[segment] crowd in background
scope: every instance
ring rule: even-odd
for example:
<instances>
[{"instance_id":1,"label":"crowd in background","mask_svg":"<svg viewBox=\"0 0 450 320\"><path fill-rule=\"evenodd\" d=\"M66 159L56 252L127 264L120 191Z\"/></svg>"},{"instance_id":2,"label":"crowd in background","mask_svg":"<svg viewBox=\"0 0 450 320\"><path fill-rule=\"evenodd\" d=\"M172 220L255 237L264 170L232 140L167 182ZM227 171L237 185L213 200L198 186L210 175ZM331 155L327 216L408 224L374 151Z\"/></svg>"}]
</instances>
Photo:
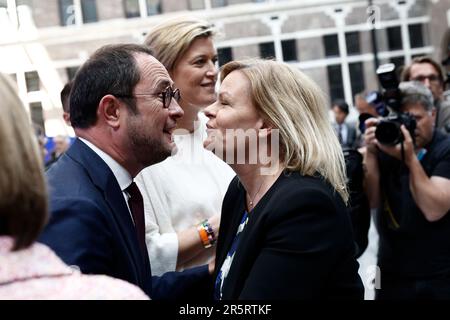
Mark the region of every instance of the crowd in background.
<instances>
[{"instance_id":1,"label":"crowd in background","mask_svg":"<svg viewBox=\"0 0 450 320\"><path fill-rule=\"evenodd\" d=\"M54 149L48 153L42 129L31 126L11 83L1 76L2 112L1 138L0 265L9 267L0 269L0 299L191 299L201 301L217 300L316 299L364 299L364 286L358 272L358 260L368 246L368 231L372 220L376 223L379 239L376 299L450 299L450 106L446 93L446 80L440 65L429 57L420 57L396 70L399 80L396 111L382 92L359 92L351 103L336 99L329 108L319 86L302 72L284 63L260 59L233 61L218 69L214 26L200 19L188 17L165 21L151 30L142 45L126 44L104 46L94 53L61 92L65 122L73 127L77 137L71 141L65 136L53 137ZM382 123L391 122L399 139L392 143L380 141ZM359 113L357 124L346 121L351 104ZM264 152L271 161L252 156ZM220 89L215 88L220 75Z\"/></svg>"}]
</instances>

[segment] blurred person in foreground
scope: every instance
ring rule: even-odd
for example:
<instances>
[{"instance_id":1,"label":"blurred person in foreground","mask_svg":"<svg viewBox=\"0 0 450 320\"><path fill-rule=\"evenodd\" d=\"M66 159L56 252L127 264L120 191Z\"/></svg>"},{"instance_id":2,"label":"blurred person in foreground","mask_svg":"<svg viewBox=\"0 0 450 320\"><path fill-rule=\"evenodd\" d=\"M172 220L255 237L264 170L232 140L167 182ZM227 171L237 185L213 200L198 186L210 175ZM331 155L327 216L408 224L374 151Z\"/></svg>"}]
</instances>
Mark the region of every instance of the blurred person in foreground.
<instances>
[{"instance_id":1,"label":"blurred person in foreground","mask_svg":"<svg viewBox=\"0 0 450 320\"><path fill-rule=\"evenodd\" d=\"M209 276L208 265L180 273L167 273L160 277L152 277L151 268L145 241L145 227L142 195L133 179L143 168L161 161L170 155L175 149L172 134L178 119L184 114L177 102L179 97L178 92L164 66L153 57L150 50L144 46L129 44L105 46L97 50L77 72L70 95L70 121L78 137L71 147L47 172L51 197L51 214L49 223L40 239L51 247L67 264L79 266L82 272L108 275L122 279L137 285L153 299L174 299L203 297L207 296Z\"/></svg>"},{"instance_id":2,"label":"blurred person in foreground","mask_svg":"<svg viewBox=\"0 0 450 320\"><path fill-rule=\"evenodd\" d=\"M303 73L284 64L272 61L257 60L227 63L221 71L221 85L218 101L206 108L208 135L205 146L227 162L237 175L230 184L223 203L219 240L217 245L215 277L215 298L219 300L242 299L363 299L364 292L358 269L350 219L346 206L349 196L346 188L344 159L343 153L328 117L327 109L320 88Z\"/></svg>"},{"instance_id":3,"label":"blurred person in foreground","mask_svg":"<svg viewBox=\"0 0 450 320\"><path fill-rule=\"evenodd\" d=\"M177 123L177 128L174 133L174 140L177 146L177 153L160 163L143 170L136 180L143 194L146 214L146 240L153 271L157 275L170 271L183 270L189 267L202 265L212 261L214 256L216 239L219 232L220 214L223 198L234 173L225 163L203 148L203 142L206 137L206 117L201 110L216 100L217 60L217 52L212 41L216 30L206 21L192 17L178 17L159 24L150 31L144 43L149 47L155 56L167 69L181 95L179 103L185 114Z\"/></svg>"},{"instance_id":4,"label":"blurred person in foreground","mask_svg":"<svg viewBox=\"0 0 450 320\"><path fill-rule=\"evenodd\" d=\"M43 169L43 164L38 144L35 137L26 112L13 87L7 78L0 74L0 94L2 98L0 124L0 189L0 299L148 299L146 295L138 288L124 281L103 276L87 276L64 264L51 249L44 245L35 242L47 221L48 210L47 191Z\"/></svg>"},{"instance_id":5,"label":"blurred person in foreground","mask_svg":"<svg viewBox=\"0 0 450 320\"><path fill-rule=\"evenodd\" d=\"M381 272L381 287L376 293L376 299L450 299L450 293L450 205L450 138L435 128L436 109L434 108L432 92L419 82L402 82L399 87L401 94L401 112L407 112L416 119L416 127L412 136L409 130L401 125L402 141L394 146L380 143L376 137L376 131L381 119L372 118L367 120L365 140L367 148L365 155L365 177L367 194L372 208L379 209L375 218L379 236L378 264Z\"/></svg>"}]
</instances>

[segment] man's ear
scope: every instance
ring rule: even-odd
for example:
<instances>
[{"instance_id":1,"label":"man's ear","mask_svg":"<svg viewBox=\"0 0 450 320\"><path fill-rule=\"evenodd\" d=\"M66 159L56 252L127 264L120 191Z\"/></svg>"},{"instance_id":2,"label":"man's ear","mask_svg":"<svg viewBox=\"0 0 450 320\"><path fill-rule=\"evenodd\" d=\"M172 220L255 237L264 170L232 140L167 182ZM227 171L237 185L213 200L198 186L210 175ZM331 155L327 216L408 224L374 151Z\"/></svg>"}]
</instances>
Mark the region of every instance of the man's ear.
<instances>
[{"instance_id":1,"label":"man's ear","mask_svg":"<svg viewBox=\"0 0 450 320\"><path fill-rule=\"evenodd\" d=\"M118 128L120 124L119 119L120 121L120 116L121 106L122 102L112 95L105 95L101 100L97 112L97 117L109 125L114 128Z\"/></svg>"},{"instance_id":2,"label":"man's ear","mask_svg":"<svg viewBox=\"0 0 450 320\"><path fill-rule=\"evenodd\" d=\"M437 113L437 109L434 107L433 106L431 113L432 117L435 118Z\"/></svg>"}]
</instances>

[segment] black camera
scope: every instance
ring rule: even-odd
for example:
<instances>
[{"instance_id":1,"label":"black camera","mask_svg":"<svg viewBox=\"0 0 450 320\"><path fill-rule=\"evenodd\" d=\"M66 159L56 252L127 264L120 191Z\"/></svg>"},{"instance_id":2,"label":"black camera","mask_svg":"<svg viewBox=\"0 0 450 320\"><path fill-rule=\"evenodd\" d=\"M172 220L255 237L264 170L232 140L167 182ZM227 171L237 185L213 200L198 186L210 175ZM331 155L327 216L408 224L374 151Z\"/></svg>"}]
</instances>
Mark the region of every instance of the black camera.
<instances>
[{"instance_id":1,"label":"black camera","mask_svg":"<svg viewBox=\"0 0 450 320\"><path fill-rule=\"evenodd\" d=\"M376 138L381 144L390 145L395 145L404 140L400 127L404 124L411 136L414 140L414 133L416 126L416 122L414 117L408 113L400 112L402 96L399 87L399 82L395 70L395 65L391 63L380 66L376 72L383 90L381 101L387 110L389 110L388 115L382 118L377 126L375 133Z\"/></svg>"}]
</instances>

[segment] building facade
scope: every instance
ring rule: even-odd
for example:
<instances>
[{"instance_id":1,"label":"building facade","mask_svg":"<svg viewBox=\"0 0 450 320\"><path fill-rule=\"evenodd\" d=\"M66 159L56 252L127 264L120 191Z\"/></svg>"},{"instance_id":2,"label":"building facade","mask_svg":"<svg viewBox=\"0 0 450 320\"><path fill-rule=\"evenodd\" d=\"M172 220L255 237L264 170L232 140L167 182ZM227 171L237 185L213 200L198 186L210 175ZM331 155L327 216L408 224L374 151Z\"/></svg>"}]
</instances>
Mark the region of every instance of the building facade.
<instances>
[{"instance_id":1,"label":"building facade","mask_svg":"<svg viewBox=\"0 0 450 320\"><path fill-rule=\"evenodd\" d=\"M48 136L74 133L63 122L59 93L65 83L73 77L78 67L99 47L106 44L126 42L141 43L150 28L167 17L190 14L202 17L214 23L221 33L216 42L221 64L233 59L252 57L274 58L299 68L312 77L323 89L331 101L338 98L344 99L352 106L354 94L364 91L378 89L375 72L377 56L379 64L392 62L399 66L420 55L429 55L441 62L441 42L450 23L450 0L248 0L0 0L0 72L10 74L17 84L20 96L29 108L30 116L34 122L44 127Z\"/></svg>"}]
</instances>

